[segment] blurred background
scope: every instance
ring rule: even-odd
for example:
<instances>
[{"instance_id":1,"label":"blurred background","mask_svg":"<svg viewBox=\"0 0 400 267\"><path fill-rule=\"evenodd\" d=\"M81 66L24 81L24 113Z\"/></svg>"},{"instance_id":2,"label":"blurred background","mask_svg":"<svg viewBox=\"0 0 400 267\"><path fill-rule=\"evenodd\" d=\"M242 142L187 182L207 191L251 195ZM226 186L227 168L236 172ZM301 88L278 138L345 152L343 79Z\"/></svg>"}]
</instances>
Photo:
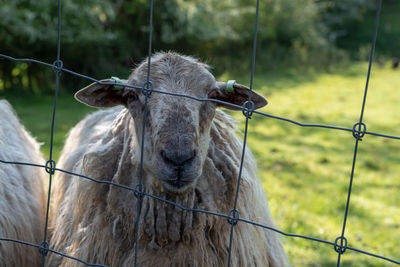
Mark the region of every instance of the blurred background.
<instances>
[{"instance_id":1,"label":"blurred background","mask_svg":"<svg viewBox=\"0 0 400 267\"><path fill-rule=\"evenodd\" d=\"M271 103L261 111L307 123L319 123L351 128L359 120L377 4L375 0L261 0L254 89L264 95ZM256 157L260 175L279 229L286 232L311 236L333 242L341 234L355 140L350 132L341 132L325 129L304 128L254 114L249 126L249 145ZM256 0L154 0L153 52L171 50L195 56L212 66L212 71L219 80L235 79L244 84L249 84L255 8ZM62 0L61 58L65 68L99 79L112 76L127 77L133 67L146 57L148 45L149 0ZM360 145L346 235L351 246L400 261L400 141L371 136L365 136ZM400 136L400 0L384 0L378 32L378 38L364 120L368 131ZM0 0L0 53L17 58L31 58L51 63L56 60L57 38L57 0ZM11 102L27 129L41 142L44 155L49 154L50 124L54 90L54 74L51 69L32 63L18 63L0 58L0 96ZM90 82L62 72L55 128L55 155L58 157L68 130L88 113L94 110L76 102L72 94ZM296 266L336 266L337 255L332 246L295 238L287 237L285 244L292 263ZM347 250L342 259L342 266L392 266L391 263ZM243 131L243 114L230 112L238 121L238 127Z\"/></svg>"}]
</instances>

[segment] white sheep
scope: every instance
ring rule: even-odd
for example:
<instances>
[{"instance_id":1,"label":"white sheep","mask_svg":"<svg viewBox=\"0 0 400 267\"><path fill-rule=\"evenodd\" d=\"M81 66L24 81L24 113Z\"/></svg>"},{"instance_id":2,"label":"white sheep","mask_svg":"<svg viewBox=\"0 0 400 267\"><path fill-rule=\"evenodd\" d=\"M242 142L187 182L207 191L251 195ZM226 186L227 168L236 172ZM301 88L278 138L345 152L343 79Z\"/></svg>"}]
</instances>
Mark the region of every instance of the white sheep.
<instances>
[{"instance_id":1,"label":"white sheep","mask_svg":"<svg viewBox=\"0 0 400 267\"><path fill-rule=\"evenodd\" d=\"M235 190L237 185L242 143L236 136L232 120L228 115L215 108L219 105L214 102L205 102L153 92L149 98L144 141L143 180L145 192L172 201L188 208L201 209L226 214L233 208ZM105 264L111 266L133 266L134 260L137 200L132 191L113 186L101 184L59 172L55 180L52 198L52 235L50 246L54 249L91 263ZM113 86L94 83L75 94L78 100L88 105L96 107L116 107L89 115L71 130L58 164L60 168L102 180L110 181L134 188L138 183L142 134L142 122L145 98L138 90L126 88L117 91ZM147 196L142 199L138 239L138 266L227 266L230 226L225 218L182 209ZM206 66L193 58L169 52L156 54L152 57L150 78L155 89L202 98L213 98L241 105L248 99L248 88L236 83L231 90L227 90L226 84L217 82ZM231 266L287 266L287 258L276 232L239 222L234 228ZM256 176L256 165L248 148L243 169L237 208L242 218L273 226L264 191ZM145 84L148 64L144 62L133 71L127 83L138 86ZM48 266L77 266L77 262L49 253ZM257 109L268 103L263 97L253 93L252 99Z\"/></svg>"},{"instance_id":2,"label":"white sheep","mask_svg":"<svg viewBox=\"0 0 400 267\"><path fill-rule=\"evenodd\" d=\"M12 164L8 164L0 162L0 238L6 238L19 240L39 245L43 239L43 231L44 227L43 223L45 216L45 202L44 177L45 171L41 168ZM44 164L44 160L41 155L39 149L39 145L30 135L19 122L15 113L8 102L4 100L0 100L0 160L8 162L22 162L40 164ZM40 266L41 262L41 255L38 248L15 243L8 241L0 241L0 266Z\"/></svg>"}]
</instances>

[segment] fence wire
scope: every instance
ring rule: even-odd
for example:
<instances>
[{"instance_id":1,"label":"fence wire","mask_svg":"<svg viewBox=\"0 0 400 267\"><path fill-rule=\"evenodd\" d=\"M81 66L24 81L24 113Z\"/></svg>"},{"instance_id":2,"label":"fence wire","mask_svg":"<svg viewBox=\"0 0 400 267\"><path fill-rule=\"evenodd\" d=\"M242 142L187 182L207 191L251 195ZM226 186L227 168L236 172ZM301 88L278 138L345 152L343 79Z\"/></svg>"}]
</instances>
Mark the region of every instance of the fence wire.
<instances>
[{"instance_id":1,"label":"fence wire","mask_svg":"<svg viewBox=\"0 0 400 267\"><path fill-rule=\"evenodd\" d=\"M36 244L10 238L0 238L0 242L10 242L37 248L42 255L42 266L45 266L46 258L49 252L79 262L88 266L107 266L100 264L93 264L52 249L47 240L49 211L50 207L51 184L55 171L67 173L77 178L86 179L96 183L112 185L123 189L132 191L138 199L136 225L139 226L142 198L147 197L152 198L183 210L225 218L230 228L228 266L231 266L231 252L234 229L238 222L245 223L266 229L291 238L300 238L332 246L338 255L337 266L340 266L342 256L346 250L350 250L396 264L400 265L400 261L349 246L345 233L349 209L359 143L366 134L391 139L400 140L400 136L395 136L367 131L363 119L373 58L377 36L377 32L382 3L382 0L377 0L377 7L366 82L359 121L351 128L319 124L305 124L289 119L254 110L254 104L251 99L253 80L255 68L259 6L259 0L257 0L255 17L253 47L251 61L250 93L248 100L241 106L218 100L201 98L154 89L151 80L150 73L152 42L153 0L150 0L148 45L148 65L146 82L142 87L114 82L103 82L96 79L64 68L60 58L61 50L60 36L61 32L61 4L58 0L58 19L57 52L55 63L51 64L33 59L15 58L8 55L0 54L0 58L18 62L29 62L52 68L55 75L55 91L53 108L52 112L50 146L49 160L44 165L22 162L6 161L0 158L0 163L7 164L22 165L45 169L49 176L49 185L43 242ZM285 232L261 223L240 218L237 206L241 175L243 167L249 120L254 113L262 116L287 122L302 127L312 127L351 132L355 139L355 144L343 224L341 234L333 242L313 237ZM142 181L143 169L144 137L146 133L145 124L148 107L148 101L152 93L166 94L171 96L187 98L202 102L207 101L219 103L241 109L246 118L240 167L233 208L226 214L199 209L189 208L146 192ZM135 188L108 181L100 180L80 174L57 168L56 163L53 159L53 142L55 119L59 87L60 83L59 79L62 72L98 83L125 87L140 90L145 96L145 104L143 120L139 181ZM135 240L135 259L134 266L137 266L138 242L138 227L136 227Z\"/></svg>"}]
</instances>

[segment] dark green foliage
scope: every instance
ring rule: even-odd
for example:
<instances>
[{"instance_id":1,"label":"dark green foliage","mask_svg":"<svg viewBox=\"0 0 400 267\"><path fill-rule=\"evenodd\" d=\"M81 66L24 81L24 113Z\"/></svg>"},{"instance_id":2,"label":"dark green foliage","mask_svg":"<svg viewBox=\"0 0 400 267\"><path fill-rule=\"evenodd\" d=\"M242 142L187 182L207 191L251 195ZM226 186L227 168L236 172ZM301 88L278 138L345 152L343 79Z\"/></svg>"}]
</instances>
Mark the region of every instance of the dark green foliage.
<instances>
[{"instance_id":1,"label":"dark green foliage","mask_svg":"<svg viewBox=\"0 0 400 267\"><path fill-rule=\"evenodd\" d=\"M386 61L391 61L392 58L400 58L400 52L399 48L400 38L400 22L399 18L400 6L400 1L394 0L385 0L383 2L381 16L378 31L378 37L376 47L376 58L381 65ZM338 38L338 46L343 49L346 49L354 59L358 59L365 60L369 55L369 44L372 38L373 29L375 20L375 8L367 10L362 20L360 19L352 23L347 25L347 32Z\"/></svg>"},{"instance_id":2,"label":"dark green foliage","mask_svg":"<svg viewBox=\"0 0 400 267\"><path fill-rule=\"evenodd\" d=\"M63 0L62 8L61 58L64 62L64 67L100 79L112 75L127 77L130 69L147 55L148 40L149 0L114 1L108 0ZM258 55L264 68L271 68L277 64L322 65L343 59L346 53L337 49L336 42L351 35L354 28L375 5L375 0L345 0L341 1L327 0L260 0L260 13L258 37ZM197 56L218 67L214 72L221 73L226 69L240 71L249 69L256 0L154 0L153 37L153 51L172 50ZM56 59L57 27L57 1L51 0L34 1L30 0L0 0L0 52L14 57L34 58L50 63ZM51 70L36 65L15 63L0 59L0 90L23 90L37 93L53 91L54 78ZM62 88L75 91L88 82L63 73Z\"/></svg>"},{"instance_id":3,"label":"dark green foliage","mask_svg":"<svg viewBox=\"0 0 400 267\"><path fill-rule=\"evenodd\" d=\"M0 0L0 52L15 57L32 58L51 63L56 60L57 38L57 1L47 0L36 1L26 0ZM71 0L62 2L62 32L61 36L62 44L61 57L66 62L65 66L73 70L86 71L89 65L98 66L99 60L109 56L103 52L107 51L107 45L116 38L114 33L107 29L107 23L115 18L113 7L109 1L88 0L88 1ZM1 87L6 89L27 88L38 92L47 90L53 86L52 72L42 67L24 64L16 64L12 62L6 62L2 60L0 67L0 78L2 82ZM102 52L104 57L94 57L97 52ZM99 46L100 41L104 44Z\"/></svg>"}]
</instances>

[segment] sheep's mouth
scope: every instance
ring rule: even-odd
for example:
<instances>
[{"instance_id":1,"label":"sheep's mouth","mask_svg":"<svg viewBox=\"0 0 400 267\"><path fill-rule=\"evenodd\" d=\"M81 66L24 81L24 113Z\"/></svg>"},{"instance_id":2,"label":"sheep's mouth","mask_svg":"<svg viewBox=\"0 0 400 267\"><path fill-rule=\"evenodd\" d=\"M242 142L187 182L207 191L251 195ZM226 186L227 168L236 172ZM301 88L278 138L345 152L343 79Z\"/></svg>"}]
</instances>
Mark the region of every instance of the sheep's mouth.
<instances>
[{"instance_id":1,"label":"sheep's mouth","mask_svg":"<svg viewBox=\"0 0 400 267\"><path fill-rule=\"evenodd\" d=\"M193 182L194 181L186 181L178 179L174 180L167 180L163 181L164 187L168 190L175 193L183 193L185 192L192 186Z\"/></svg>"},{"instance_id":2,"label":"sheep's mouth","mask_svg":"<svg viewBox=\"0 0 400 267\"><path fill-rule=\"evenodd\" d=\"M166 183L173 187L180 188L185 186L189 184L190 184L190 182L179 180L170 180L166 181Z\"/></svg>"}]
</instances>

